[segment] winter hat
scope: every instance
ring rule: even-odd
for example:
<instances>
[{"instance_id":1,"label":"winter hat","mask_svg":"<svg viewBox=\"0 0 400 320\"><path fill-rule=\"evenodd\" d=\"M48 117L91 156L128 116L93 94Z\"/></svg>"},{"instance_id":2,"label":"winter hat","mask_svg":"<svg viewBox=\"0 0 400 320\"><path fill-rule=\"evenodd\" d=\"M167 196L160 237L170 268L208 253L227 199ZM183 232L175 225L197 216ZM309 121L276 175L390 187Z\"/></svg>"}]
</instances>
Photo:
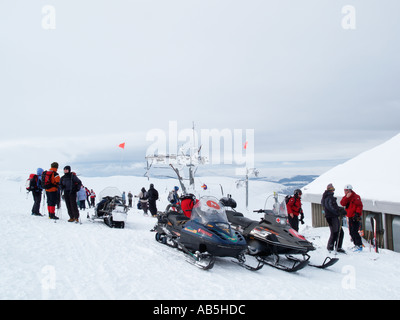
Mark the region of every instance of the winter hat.
<instances>
[{"instance_id":1,"label":"winter hat","mask_svg":"<svg viewBox=\"0 0 400 320\"><path fill-rule=\"evenodd\" d=\"M51 168L55 168L58 169L59 165L57 162L53 162L51 165Z\"/></svg>"},{"instance_id":2,"label":"winter hat","mask_svg":"<svg viewBox=\"0 0 400 320\"><path fill-rule=\"evenodd\" d=\"M331 182L329 185L328 183L327 190L331 191L335 191L335 189L332 184Z\"/></svg>"},{"instance_id":3,"label":"winter hat","mask_svg":"<svg viewBox=\"0 0 400 320\"><path fill-rule=\"evenodd\" d=\"M345 185L344 189L347 190L353 190L353 189L352 185L348 184L346 185Z\"/></svg>"},{"instance_id":4,"label":"winter hat","mask_svg":"<svg viewBox=\"0 0 400 320\"><path fill-rule=\"evenodd\" d=\"M68 170L68 172L71 172L71 167L70 166L66 166L65 165L64 170Z\"/></svg>"}]
</instances>

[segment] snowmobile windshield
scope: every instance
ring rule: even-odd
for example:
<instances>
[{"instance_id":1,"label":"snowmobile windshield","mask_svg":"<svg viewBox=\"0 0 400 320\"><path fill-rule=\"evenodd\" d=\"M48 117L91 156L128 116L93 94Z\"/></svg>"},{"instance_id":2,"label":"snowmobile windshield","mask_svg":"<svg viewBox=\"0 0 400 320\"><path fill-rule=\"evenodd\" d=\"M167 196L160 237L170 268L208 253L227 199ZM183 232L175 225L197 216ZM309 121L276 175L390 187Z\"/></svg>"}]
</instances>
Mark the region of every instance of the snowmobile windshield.
<instances>
[{"instance_id":1,"label":"snowmobile windshield","mask_svg":"<svg viewBox=\"0 0 400 320\"><path fill-rule=\"evenodd\" d=\"M269 196L266 200L264 208L265 213L269 215L272 215L282 217L287 217L287 210L285 198L285 195L274 193L275 194Z\"/></svg>"},{"instance_id":2,"label":"snowmobile windshield","mask_svg":"<svg viewBox=\"0 0 400 320\"><path fill-rule=\"evenodd\" d=\"M202 197L196 204L193 208L191 216L191 220L195 220L202 224L217 223L224 223L229 224L224 207L215 197Z\"/></svg>"},{"instance_id":3,"label":"snowmobile windshield","mask_svg":"<svg viewBox=\"0 0 400 320\"><path fill-rule=\"evenodd\" d=\"M110 197L112 198L118 196L118 197L122 197L122 194L118 188L114 187L108 187L106 188L100 192L99 197L99 199L102 199L106 197Z\"/></svg>"}]
</instances>

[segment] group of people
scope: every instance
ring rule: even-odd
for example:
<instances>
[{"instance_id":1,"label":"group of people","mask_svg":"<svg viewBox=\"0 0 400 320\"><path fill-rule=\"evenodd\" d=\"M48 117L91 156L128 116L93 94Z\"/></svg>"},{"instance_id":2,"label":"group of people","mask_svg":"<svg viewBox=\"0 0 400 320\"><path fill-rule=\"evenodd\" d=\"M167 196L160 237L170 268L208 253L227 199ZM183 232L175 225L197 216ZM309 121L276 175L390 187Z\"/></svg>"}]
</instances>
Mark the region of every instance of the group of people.
<instances>
[{"instance_id":1,"label":"group of people","mask_svg":"<svg viewBox=\"0 0 400 320\"><path fill-rule=\"evenodd\" d=\"M340 202L341 207L337 204L337 199L334 195L335 189L333 185L329 184L322 197L321 202L325 217L330 229L330 237L327 246L328 251L337 250L335 251L343 253L345 252L342 247L344 235L342 227L342 219L347 215L350 237L354 244L353 251L362 251L362 240L359 232L363 207L363 206L360 196L354 192L352 185L346 185L344 188L344 195ZM299 221L303 223L304 214L303 213L301 200L302 192L299 188L294 191L294 196L290 197L287 203L288 221L292 228L298 231L299 227Z\"/></svg>"},{"instance_id":2,"label":"group of people","mask_svg":"<svg viewBox=\"0 0 400 320\"><path fill-rule=\"evenodd\" d=\"M37 168L37 176L36 187L31 189L34 202L32 209L32 215L41 216L40 209L42 191L45 189L47 201L47 207L50 219L58 220L60 218L56 216L56 207L60 209L61 200L62 196L65 201L69 217L68 222L79 222L79 215L78 202L80 209L85 209L85 201L88 201L90 207L95 205L95 200L96 196L93 190L90 191L82 185L81 181L74 172L72 172L70 166L64 166L64 174L61 178L58 172L59 165L57 162L53 162L49 170L45 171L41 168Z\"/></svg>"},{"instance_id":3,"label":"group of people","mask_svg":"<svg viewBox=\"0 0 400 320\"><path fill-rule=\"evenodd\" d=\"M65 201L68 212L70 218L68 222L79 222L79 215L78 202L80 209L85 209L85 201L88 201L89 206L95 206L95 201L96 195L93 190L89 190L83 186L81 181L68 165L64 167L64 174L61 178L58 172L58 162L53 162L49 170L43 175L44 170L41 168L37 169L37 188L31 188L34 201L32 209L32 215L41 215L40 210L42 191L44 189L46 193L47 201L47 206L50 219L59 219L56 215L56 207L60 207L61 192ZM342 247L344 235L341 222L343 217L347 216L349 223L349 232L354 245L354 251L362 251L362 241L359 232L363 206L360 196L355 193L351 185L346 185L344 189L344 195L339 204L345 208L338 207L337 199L334 195L335 187L330 183L322 196L321 204L331 233L328 241L327 248L330 252L335 249L339 252L344 252ZM288 221L292 228L299 231L299 222L304 223L304 217L301 200L302 192L300 189L296 189L293 196L289 197L286 204L288 215ZM134 197L139 198L138 205L138 209L142 209L146 215L149 211L154 218L157 214L157 206L156 202L159 198L158 191L154 188L154 184L150 184L149 191L143 187L138 195ZM168 199L172 205L177 203L179 198L178 191L180 187L174 187L174 190L170 192ZM132 207L133 194L128 192L129 207ZM123 194L123 202L125 199L125 191ZM41 179L45 179L44 183Z\"/></svg>"},{"instance_id":4,"label":"group of people","mask_svg":"<svg viewBox=\"0 0 400 320\"><path fill-rule=\"evenodd\" d=\"M153 217L156 217L158 212L157 205L156 201L159 200L159 194L157 190L155 189L154 184L150 184L149 190L146 191L145 187L142 188L138 195L134 196L139 199L137 207L140 211L140 209L144 211L144 214L148 214L148 210Z\"/></svg>"}]
</instances>

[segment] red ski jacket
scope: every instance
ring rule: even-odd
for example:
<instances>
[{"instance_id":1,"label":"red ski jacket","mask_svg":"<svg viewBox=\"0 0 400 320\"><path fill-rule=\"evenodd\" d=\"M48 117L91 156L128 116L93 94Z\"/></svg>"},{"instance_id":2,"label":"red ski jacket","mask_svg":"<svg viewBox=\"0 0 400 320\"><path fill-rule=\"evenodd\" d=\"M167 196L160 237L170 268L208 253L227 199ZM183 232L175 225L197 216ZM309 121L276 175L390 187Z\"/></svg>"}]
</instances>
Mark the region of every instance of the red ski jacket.
<instances>
[{"instance_id":1,"label":"red ski jacket","mask_svg":"<svg viewBox=\"0 0 400 320\"><path fill-rule=\"evenodd\" d=\"M293 197L290 198L286 206L287 206L287 209L288 215L292 214L295 216L299 216L301 210L302 202L301 204L301 199L298 197L293 196Z\"/></svg>"},{"instance_id":2,"label":"red ski jacket","mask_svg":"<svg viewBox=\"0 0 400 320\"><path fill-rule=\"evenodd\" d=\"M340 204L344 207L346 208L347 216L348 218L352 218L356 216L357 213L360 216L362 216L363 205L360 196L356 194L356 193L352 191L350 197L345 196L341 199Z\"/></svg>"}]
</instances>

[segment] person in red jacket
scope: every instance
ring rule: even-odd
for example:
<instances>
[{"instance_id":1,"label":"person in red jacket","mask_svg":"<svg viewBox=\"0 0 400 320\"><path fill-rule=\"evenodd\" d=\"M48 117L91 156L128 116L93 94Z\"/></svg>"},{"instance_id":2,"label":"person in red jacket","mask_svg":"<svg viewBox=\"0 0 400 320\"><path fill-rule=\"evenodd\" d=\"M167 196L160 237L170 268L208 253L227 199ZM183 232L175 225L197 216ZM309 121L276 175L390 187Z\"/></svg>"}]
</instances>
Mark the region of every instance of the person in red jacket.
<instances>
[{"instance_id":1,"label":"person in red jacket","mask_svg":"<svg viewBox=\"0 0 400 320\"><path fill-rule=\"evenodd\" d=\"M299 228L299 214L301 217L301 222L304 223L303 220L304 216L303 213L301 200L302 192L299 188L294 191L294 196L289 198L289 199L286 205L287 206L288 220L292 228L298 232Z\"/></svg>"},{"instance_id":2,"label":"person in red jacket","mask_svg":"<svg viewBox=\"0 0 400 320\"><path fill-rule=\"evenodd\" d=\"M58 173L57 174L58 169L58 165L59 166L57 162L52 162L51 167L47 172L46 176L48 176L49 180L49 185L47 189L46 190L47 201L48 207L49 218L52 219L58 220L59 218L55 215L56 213L56 207L58 200L58 190L60 181L60 177Z\"/></svg>"},{"instance_id":3,"label":"person in red jacket","mask_svg":"<svg viewBox=\"0 0 400 320\"><path fill-rule=\"evenodd\" d=\"M359 233L360 223L362 214L363 206L360 196L354 192L352 185L346 185L344 190L345 196L341 199L340 203L346 210L349 223L349 232L355 246L353 251L362 251L362 242L361 237Z\"/></svg>"}]
</instances>

